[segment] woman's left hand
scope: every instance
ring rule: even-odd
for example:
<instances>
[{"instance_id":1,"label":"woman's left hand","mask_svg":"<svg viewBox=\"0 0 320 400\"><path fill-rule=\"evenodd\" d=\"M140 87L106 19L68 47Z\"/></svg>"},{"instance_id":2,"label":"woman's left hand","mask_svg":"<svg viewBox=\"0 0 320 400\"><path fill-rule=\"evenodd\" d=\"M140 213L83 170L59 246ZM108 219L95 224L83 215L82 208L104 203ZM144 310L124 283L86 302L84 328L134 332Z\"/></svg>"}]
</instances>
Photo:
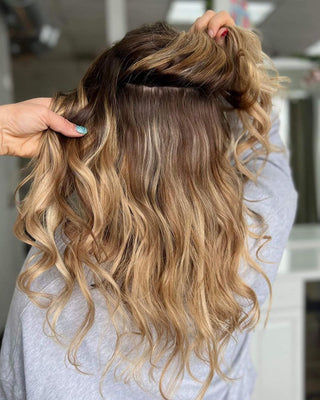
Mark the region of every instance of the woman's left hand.
<instances>
[{"instance_id":1,"label":"woman's left hand","mask_svg":"<svg viewBox=\"0 0 320 400\"><path fill-rule=\"evenodd\" d=\"M9 155L29 158L38 154L40 147L40 138L44 131L49 128L66 136L76 138L81 137L86 133L86 129L82 127L78 127L63 117L50 110L51 98L35 98L20 103L4 105L0 106L0 155ZM79 133L77 128L84 133Z\"/></svg>"},{"instance_id":2,"label":"woman's left hand","mask_svg":"<svg viewBox=\"0 0 320 400\"><path fill-rule=\"evenodd\" d=\"M208 35L216 40L219 44L223 44L225 35L227 34L227 30L224 26L234 26L235 22L231 16L227 11L214 12L213 10L207 10L201 17L197 18L190 28L189 32L207 31Z\"/></svg>"}]
</instances>

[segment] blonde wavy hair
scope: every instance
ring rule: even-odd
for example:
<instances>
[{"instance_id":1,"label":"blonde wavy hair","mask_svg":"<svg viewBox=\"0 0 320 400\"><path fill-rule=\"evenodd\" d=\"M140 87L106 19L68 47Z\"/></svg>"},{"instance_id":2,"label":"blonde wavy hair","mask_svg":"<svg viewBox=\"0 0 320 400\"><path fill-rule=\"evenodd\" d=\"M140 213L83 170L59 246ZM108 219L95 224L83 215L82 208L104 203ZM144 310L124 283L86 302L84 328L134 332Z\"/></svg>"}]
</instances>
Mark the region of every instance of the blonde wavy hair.
<instances>
[{"instance_id":1,"label":"blonde wavy hair","mask_svg":"<svg viewBox=\"0 0 320 400\"><path fill-rule=\"evenodd\" d=\"M125 365L126 381L137 376L144 363L150 362L149 375L153 377L153 370L161 358L166 357L158 387L162 397L167 400L179 387L186 367L192 378L202 383L197 399L203 398L215 373L226 381L231 379L220 369L219 360L235 331L252 330L259 321L260 311L256 294L238 274L241 262L262 274L268 282L271 308L272 289L267 275L249 253L247 240L250 235L260 244L255 256L270 239L263 216L254 213L244 202L244 184L249 180L256 180L263 167L255 175L245 166L252 157L263 154L266 160L270 152L282 150L272 146L268 139L273 94L280 88L279 77L270 60L262 51L260 39L251 31L231 26L223 46L203 32L192 33L178 32L165 23L159 22L128 32L124 38L102 53L91 65L77 88L69 92L57 93L52 103L52 109L77 124L86 126L89 133L79 140L65 137L49 129L43 134L40 152L30 162L31 171L18 187L16 195L27 182L32 182L25 198L17 202L19 214L14 229L16 236L39 250L40 258L19 275L17 285L39 307L47 308L46 319L56 341L60 340L55 330L57 321L77 283L89 307L84 319L71 342L67 352L69 361L81 372L76 356L79 346L95 321L95 306L91 291L98 290L103 296L117 334L116 346L112 358L104 368L99 391L105 375L112 365ZM32 291L31 284L38 276L55 266L66 284L58 295ZM211 368L205 381L200 381L191 373L189 360L193 353ZM130 336L141 339L134 347L141 355L129 358L132 350L125 354L121 343L130 343ZM164 378L173 362L179 359L172 385L164 388ZM54 238L60 228L67 239L65 251L61 255ZM261 231L249 230L247 216L253 217ZM90 286L86 280L84 265L92 272L94 285ZM251 156L244 159L243 153L252 149ZM243 306L243 299L250 305L250 309ZM41 296L49 300L44 305Z\"/></svg>"}]
</instances>

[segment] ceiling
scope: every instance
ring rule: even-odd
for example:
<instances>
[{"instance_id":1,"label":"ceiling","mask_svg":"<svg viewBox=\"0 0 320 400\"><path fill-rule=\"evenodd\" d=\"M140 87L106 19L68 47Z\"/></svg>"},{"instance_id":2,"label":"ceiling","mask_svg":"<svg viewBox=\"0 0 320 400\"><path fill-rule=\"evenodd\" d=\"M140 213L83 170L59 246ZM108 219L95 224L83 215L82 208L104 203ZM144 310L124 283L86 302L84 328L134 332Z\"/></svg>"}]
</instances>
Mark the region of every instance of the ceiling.
<instances>
[{"instance_id":1,"label":"ceiling","mask_svg":"<svg viewBox=\"0 0 320 400\"><path fill-rule=\"evenodd\" d=\"M320 8L320 0L271 0L276 6L274 12L257 28L262 32L264 49L272 56L282 56L300 53L311 44L320 39L320 26L319 22ZM41 4L47 8L49 14L62 29L62 33L60 46L65 42L69 42L73 52L87 54L94 53L105 45L105 15L104 0L67 0L42 0ZM164 19L168 10L171 0L127 0L127 13L128 31L144 23ZM253 0L257 2L264 2L267 0Z\"/></svg>"},{"instance_id":2,"label":"ceiling","mask_svg":"<svg viewBox=\"0 0 320 400\"><path fill-rule=\"evenodd\" d=\"M262 33L264 49L270 56L288 56L302 53L309 46L320 39L320 26L319 22L320 8L320 0L272 0L276 7L273 13L258 27ZM257 1L264 1L262 0L254 0Z\"/></svg>"},{"instance_id":3,"label":"ceiling","mask_svg":"<svg viewBox=\"0 0 320 400\"><path fill-rule=\"evenodd\" d=\"M75 86L91 61L100 51L106 47L105 18L105 0L41 0L41 5L48 20L60 28L61 34L57 46L49 53L37 56L26 56L13 59L13 72L15 87L15 96L17 100L38 96L50 96L58 89L68 89ZM258 28L262 34L264 50L273 57L286 56L301 54L311 44L320 39L320 26L319 22L320 8L320 0L272 0L276 6L275 10ZM127 0L127 20L128 30L132 29L146 23L165 19L171 0ZM187 29L183 25L180 29Z\"/></svg>"}]
</instances>

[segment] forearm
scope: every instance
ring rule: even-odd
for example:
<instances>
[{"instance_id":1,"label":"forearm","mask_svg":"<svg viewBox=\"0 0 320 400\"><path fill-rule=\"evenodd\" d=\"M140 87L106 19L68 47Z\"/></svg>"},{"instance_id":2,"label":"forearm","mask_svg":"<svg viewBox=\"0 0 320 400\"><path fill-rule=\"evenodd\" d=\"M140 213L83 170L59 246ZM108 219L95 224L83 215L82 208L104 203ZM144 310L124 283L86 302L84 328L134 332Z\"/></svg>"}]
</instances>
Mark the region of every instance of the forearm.
<instances>
[{"instance_id":1,"label":"forearm","mask_svg":"<svg viewBox=\"0 0 320 400\"><path fill-rule=\"evenodd\" d=\"M250 182L246 190L252 192L253 190L258 194L259 190L261 191L265 190L277 198L282 200L286 197L295 197L296 193L296 190L294 186L290 164L290 152L282 140L279 133L280 123L279 118L273 113L271 117L272 125L269 135L269 140L271 144L283 149L283 152L278 152L272 151L269 155L262 171L258 178L257 187L255 190ZM245 164L249 170L253 172L257 171L263 163L266 158L263 156L259 156Z\"/></svg>"},{"instance_id":2,"label":"forearm","mask_svg":"<svg viewBox=\"0 0 320 400\"><path fill-rule=\"evenodd\" d=\"M295 218L297 207L298 193L295 187L290 166L290 155L289 151L281 139L279 132L280 123L277 117L273 122L269 137L271 144L284 148L285 152L272 152L270 153L262 171L258 177L257 182L249 181L244 185L244 203L249 209L262 216L268 225L268 233L273 239L271 244L273 255L270 257L279 262L285 247ZM256 160L249 161L248 166L252 171L260 168L264 161L264 157L256 157ZM251 217L247 217L248 224L255 223ZM277 271L273 270L274 276Z\"/></svg>"}]
</instances>

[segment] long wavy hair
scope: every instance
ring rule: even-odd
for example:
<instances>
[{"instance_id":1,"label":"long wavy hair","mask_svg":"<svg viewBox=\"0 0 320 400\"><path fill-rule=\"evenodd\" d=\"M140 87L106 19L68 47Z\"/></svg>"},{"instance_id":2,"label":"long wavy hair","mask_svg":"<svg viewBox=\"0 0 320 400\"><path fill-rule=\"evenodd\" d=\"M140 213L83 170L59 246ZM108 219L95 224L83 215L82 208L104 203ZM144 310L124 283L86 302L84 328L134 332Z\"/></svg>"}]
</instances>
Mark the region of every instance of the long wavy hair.
<instances>
[{"instance_id":1,"label":"long wavy hair","mask_svg":"<svg viewBox=\"0 0 320 400\"><path fill-rule=\"evenodd\" d=\"M269 285L271 305L271 284L266 274L248 250L248 236L253 237L258 242L257 258L261 248L270 240L265 219L244 204L244 185L249 180L256 180L263 167L255 174L245 164L254 157L263 154L266 160L271 151L282 151L271 145L268 139L273 94L280 88L279 77L270 60L262 51L260 39L251 31L231 26L223 46L203 32L190 33L177 31L165 23L159 22L132 31L96 58L75 90L56 93L51 108L76 124L86 126L89 133L80 139L68 138L49 129L42 135L40 152L29 162L30 172L17 189L29 182L31 187L24 199L16 200L19 213L14 229L16 237L39 249L40 258L18 276L17 285L39 307L47 308L46 320L56 339L60 340L54 328L77 283L89 307L83 322L73 338L67 352L69 361L81 372L76 356L79 346L95 321L95 306L91 292L96 289L104 296L107 309L117 334L113 356L104 369L100 384L112 365L126 365L120 376L127 381L138 373L146 362L150 362L149 376L161 359L165 358L158 389L164 399L169 399L179 386L186 367L191 377L203 384L196 399L202 399L215 373L227 381L231 379L220 369L219 360L235 331L252 330L260 319L260 310L256 294L238 274L241 262L263 275ZM66 284L58 295L32 291L31 284L38 276L55 266ZM192 353L209 366L209 373L204 381L199 381L190 371L190 358ZM54 238L59 228L66 238L64 251L61 255ZM164 378L170 366L178 360L172 383L164 388ZM140 339L126 354L122 345L130 343L130 337ZM84 266L92 273L94 285L87 283ZM258 230L250 229L247 217L253 217ZM242 156L250 148L250 158ZM130 357L133 348L139 352ZM51 300L44 304L41 297Z\"/></svg>"}]
</instances>

